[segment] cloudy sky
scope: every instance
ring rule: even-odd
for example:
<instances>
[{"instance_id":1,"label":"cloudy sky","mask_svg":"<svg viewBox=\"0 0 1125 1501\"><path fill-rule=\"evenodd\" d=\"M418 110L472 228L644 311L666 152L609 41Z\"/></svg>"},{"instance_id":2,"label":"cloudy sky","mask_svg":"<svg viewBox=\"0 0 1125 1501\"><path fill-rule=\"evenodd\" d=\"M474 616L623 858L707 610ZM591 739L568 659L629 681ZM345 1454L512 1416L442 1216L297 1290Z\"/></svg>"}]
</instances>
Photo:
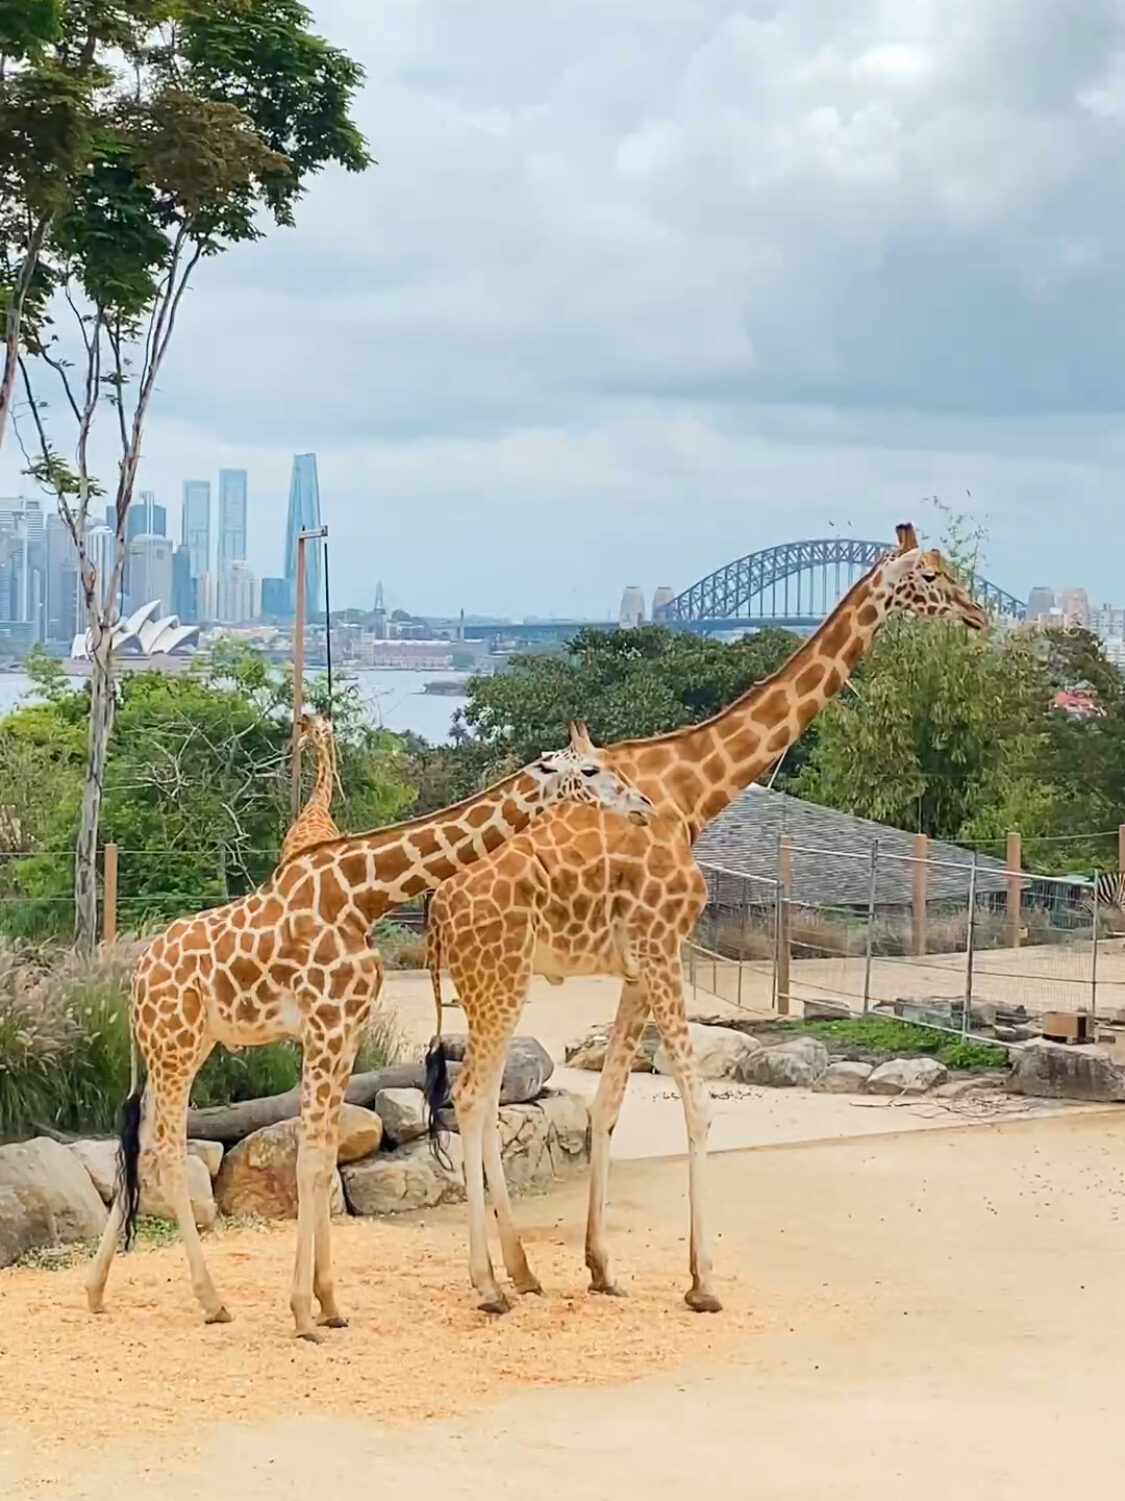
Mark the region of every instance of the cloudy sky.
<instances>
[{"instance_id":1,"label":"cloudy sky","mask_svg":"<svg viewBox=\"0 0 1125 1501\"><path fill-rule=\"evenodd\" d=\"M362 60L368 77L358 114L380 164L362 179L326 175L301 205L298 228L202 268L165 374L142 477L177 514L181 480L235 463L251 470L253 562L277 573L291 453L317 451L338 601L368 604L381 577L392 603L422 611L604 614L628 583L683 587L722 562L766 544L838 530L884 537L931 493L961 507L967 490L990 524L989 576L1021 595L1036 581L1085 583L1093 596L1125 602L1122 460L1125 455L1125 2L1103 0L630 0L312 0L319 29Z\"/></svg>"}]
</instances>

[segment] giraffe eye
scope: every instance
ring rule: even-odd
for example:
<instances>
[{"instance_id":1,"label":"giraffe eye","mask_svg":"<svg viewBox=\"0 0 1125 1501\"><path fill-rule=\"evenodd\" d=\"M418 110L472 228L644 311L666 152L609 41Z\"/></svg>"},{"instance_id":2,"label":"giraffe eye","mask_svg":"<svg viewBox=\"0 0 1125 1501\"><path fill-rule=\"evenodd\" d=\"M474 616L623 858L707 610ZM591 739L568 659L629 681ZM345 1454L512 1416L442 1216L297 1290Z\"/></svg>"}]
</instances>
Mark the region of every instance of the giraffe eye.
<instances>
[{"instance_id":1,"label":"giraffe eye","mask_svg":"<svg viewBox=\"0 0 1125 1501\"><path fill-rule=\"evenodd\" d=\"M588 778L592 778L598 774L598 767L582 767L582 775Z\"/></svg>"}]
</instances>

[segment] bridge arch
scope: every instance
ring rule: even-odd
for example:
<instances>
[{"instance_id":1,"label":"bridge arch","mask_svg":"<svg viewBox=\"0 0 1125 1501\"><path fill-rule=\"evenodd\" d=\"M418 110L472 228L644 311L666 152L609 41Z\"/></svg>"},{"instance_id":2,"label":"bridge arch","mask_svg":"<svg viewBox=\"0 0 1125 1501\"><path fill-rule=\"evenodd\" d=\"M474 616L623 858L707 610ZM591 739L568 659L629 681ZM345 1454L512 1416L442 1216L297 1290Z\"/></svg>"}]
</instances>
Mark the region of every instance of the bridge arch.
<instances>
[{"instance_id":1,"label":"bridge arch","mask_svg":"<svg viewBox=\"0 0 1125 1501\"><path fill-rule=\"evenodd\" d=\"M894 544L843 537L797 541L762 549L730 562L704 577L654 612L656 620L671 625L711 622L751 623L758 619L803 621L826 615L848 587L892 548ZM981 577L971 579L972 593L993 612L1015 618L1025 617L1025 603Z\"/></svg>"}]
</instances>

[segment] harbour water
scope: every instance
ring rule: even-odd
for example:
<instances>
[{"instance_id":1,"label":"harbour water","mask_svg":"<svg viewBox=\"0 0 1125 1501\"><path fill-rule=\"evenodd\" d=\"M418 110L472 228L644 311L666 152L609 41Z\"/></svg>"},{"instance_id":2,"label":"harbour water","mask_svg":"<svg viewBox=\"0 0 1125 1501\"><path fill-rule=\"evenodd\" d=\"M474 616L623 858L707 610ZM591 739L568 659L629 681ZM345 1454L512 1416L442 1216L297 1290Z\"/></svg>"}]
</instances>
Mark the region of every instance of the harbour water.
<instances>
[{"instance_id":1,"label":"harbour water","mask_svg":"<svg viewBox=\"0 0 1125 1501\"><path fill-rule=\"evenodd\" d=\"M398 670L367 670L355 673L354 678L371 723L395 731L412 731L433 744L448 741L453 714L466 702L462 695L424 693L425 684L430 681L457 679L459 675L437 671L417 672ZM30 680L21 673L0 673L0 717L27 699L33 690ZM78 687L82 680L74 680Z\"/></svg>"}]
</instances>

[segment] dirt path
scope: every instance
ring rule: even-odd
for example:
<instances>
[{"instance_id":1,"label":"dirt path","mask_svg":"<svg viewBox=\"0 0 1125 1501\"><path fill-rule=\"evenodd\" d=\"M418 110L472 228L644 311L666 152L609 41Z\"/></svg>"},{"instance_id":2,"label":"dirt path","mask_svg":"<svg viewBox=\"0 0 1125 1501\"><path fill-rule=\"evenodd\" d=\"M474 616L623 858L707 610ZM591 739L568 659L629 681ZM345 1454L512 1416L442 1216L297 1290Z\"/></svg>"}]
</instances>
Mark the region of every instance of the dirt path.
<instances>
[{"instance_id":1,"label":"dirt path","mask_svg":"<svg viewBox=\"0 0 1125 1501\"><path fill-rule=\"evenodd\" d=\"M685 1165L679 1161L628 1162L614 1170L612 1239L634 1296L615 1304L581 1294L582 1183L519 1207L533 1260L550 1292L498 1325L474 1315L465 1290L461 1209L398 1225L349 1225L338 1238L341 1288L356 1319L317 1350L293 1345L285 1330L291 1228L225 1236L211 1254L239 1315L226 1329L199 1329L176 1247L115 1267L112 1315L98 1322L81 1315L77 1273L0 1273L0 1496L106 1501L128 1494L178 1501L306 1501L310 1495L382 1494L387 1487L481 1501L561 1493L571 1501L636 1494L681 1498L705 1479L717 1493L763 1501L1055 1498L1068 1490L1120 1483L1119 1407L1125 1354L1125 1113L1111 1113L718 1155L711 1164L721 1282L731 1310L719 1319L692 1318L677 1305L685 1280Z\"/></svg>"}]
</instances>

